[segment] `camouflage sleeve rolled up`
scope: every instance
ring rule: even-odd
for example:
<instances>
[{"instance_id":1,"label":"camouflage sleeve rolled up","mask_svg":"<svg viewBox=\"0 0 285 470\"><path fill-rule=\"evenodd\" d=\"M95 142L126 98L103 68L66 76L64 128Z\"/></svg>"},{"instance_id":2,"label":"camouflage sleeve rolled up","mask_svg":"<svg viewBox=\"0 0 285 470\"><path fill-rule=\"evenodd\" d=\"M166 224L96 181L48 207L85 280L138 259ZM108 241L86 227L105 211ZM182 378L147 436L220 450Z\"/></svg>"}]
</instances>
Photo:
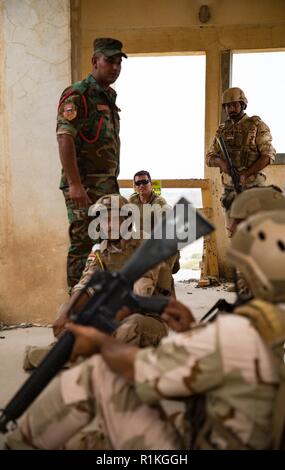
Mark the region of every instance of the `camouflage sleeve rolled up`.
<instances>
[{"instance_id":1,"label":"camouflage sleeve rolled up","mask_svg":"<svg viewBox=\"0 0 285 470\"><path fill-rule=\"evenodd\" d=\"M135 380L137 392L142 400L150 404L154 404L164 399L183 397L187 397L194 393L200 393L213 387L217 387L222 381L223 375L223 370L221 358L217 345L217 340L216 325L212 324L202 328L201 327L182 334L176 334L165 339L164 338L156 350L148 348L138 352L135 363Z\"/></svg>"},{"instance_id":2,"label":"camouflage sleeve rolled up","mask_svg":"<svg viewBox=\"0 0 285 470\"><path fill-rule=\"evenodd\" d=\"M58 110L57 118L56 135L65 134L71 135L75 139L81 127L80 121L83 113L81 98L80 94L73 94L68 96L69 91L66 89L61 98ZM66 99L63 98L67 95Z\"/></svg>"},{"instance_id":3,"label":"camouflage sleeve rolled up","mask_svg":"<svg viewBox=\"0 0 285 470\"><path fill-rule=\"evenodd\" d=\"M258 127L256 137L256 144L261 155L267 156L273 161L275 160L276 152L276 151L272 144L272 138L270 130L268 126L261 120L260 120L258 124Z\"/></svg>"}]
</instances>

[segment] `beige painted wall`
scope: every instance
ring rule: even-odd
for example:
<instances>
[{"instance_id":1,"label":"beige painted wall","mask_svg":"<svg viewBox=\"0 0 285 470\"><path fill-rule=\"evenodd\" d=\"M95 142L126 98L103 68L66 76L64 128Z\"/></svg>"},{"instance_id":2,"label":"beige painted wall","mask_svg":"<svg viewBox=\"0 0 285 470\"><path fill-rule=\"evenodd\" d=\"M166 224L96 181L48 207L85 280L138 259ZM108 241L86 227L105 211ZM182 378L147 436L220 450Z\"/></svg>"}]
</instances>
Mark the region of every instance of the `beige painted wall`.
<instances>
[{"instance_id":1,"label":"beige painted wall","mask_svg":"<svg viewBox=\"0 0 285 470\"><path fill-rule=\"evenodd\" d=\"M70 52L69 0L41 0L37 1L21 0L5 0L0 3L0 126L1 130L0 139L0 299L0 321L16 322L32 321L49 322L53 319L58 305L66 297L65 288L65 256L67 244L67 223L64 203L58 189L60 174L60 170L55 133L56 109L59 96L71 79Z\"/></svg>"},{"instance_id":2,"label":"beige painted wall","mask_svg":"<svg viewBox=\"0 0 285 470\"><path fill-rule=\"evenodd\" d=\"M148 54L206 52L206 97L205 150L207 149L218 125L220 116L220 53L224 50L256 50L285 49L285 0L279 0L178 0L174 1L170 0L109 0L107 13L104 0L74 0L77 17L76 32L80 30L79 43L74 44L77 59L74 63L74 76L82 77L89 73L93 38L100 36L117 37L123 41L125 50L130 54ZM226 247L228 242L224 228L223 215L219 202L221 191L218 170L205 168L205 176L211 178L213 183L215 223L218 228L217 235L219 264L222 275L229 272L226 260ZM285 166L272 166L269 171L271 180L283 186L285 179ZM200 23L198 17L199 6L209 4L212 18L205 24ZM189 179L191 177L190 142L189 143Z\"/></svg>"}]
</instances>

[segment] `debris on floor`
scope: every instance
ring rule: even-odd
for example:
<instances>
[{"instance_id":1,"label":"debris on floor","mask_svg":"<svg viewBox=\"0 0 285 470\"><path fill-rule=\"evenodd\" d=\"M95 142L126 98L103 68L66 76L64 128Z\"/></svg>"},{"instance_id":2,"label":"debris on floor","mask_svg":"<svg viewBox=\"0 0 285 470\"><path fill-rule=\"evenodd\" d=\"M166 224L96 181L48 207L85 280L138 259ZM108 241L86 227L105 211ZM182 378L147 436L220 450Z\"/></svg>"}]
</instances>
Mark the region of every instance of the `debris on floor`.
<instances>
[{"instance_id":1,"label":"debris on floor","mask_svg":"<svg viewBox=\"0 0 285 470\"><path fill-rule=\"evenodd\" d=\"M38 327L52 327L52 325L50 324L29 323L23 323L8 325L2 322L0 322L0 331L11 330L20 328L25 329L23 328Z\"/></svg>"}]
</instances>

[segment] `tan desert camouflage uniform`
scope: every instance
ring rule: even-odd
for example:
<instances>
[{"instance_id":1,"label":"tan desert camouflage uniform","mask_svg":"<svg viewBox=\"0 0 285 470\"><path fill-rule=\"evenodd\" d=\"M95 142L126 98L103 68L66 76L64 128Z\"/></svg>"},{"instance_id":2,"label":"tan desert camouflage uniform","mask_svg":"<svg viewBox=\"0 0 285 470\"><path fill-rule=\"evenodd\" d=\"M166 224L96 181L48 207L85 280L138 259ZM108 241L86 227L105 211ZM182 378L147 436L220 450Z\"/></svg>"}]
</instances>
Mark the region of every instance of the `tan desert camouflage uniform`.
<instances>
[{"instance_id":1,"label":"tan desert camouflage uniform","mask_svg":"<svg viewBox=\"0 0 285 470\"><path fill-rule=\"evenodd\" d=\"M143 211L146 204L142 203L139 197L139 193L134 193L130 196L129 201L130 203L134 204L139 207L140 213L140 230L142 236L144 231L149 232L144 226L143 215ZM170 207L166 200L162 196L158 196L153 190L151 196L151 197L148 203L147 204L151 206L156 205L160 206L162 208L170 209ZM156 222L156 214L154 210L154 216L151 225L150 229L152 229Z\"/></svg>"},{"instance_id":2,"label":"tan desert camouflage uniform","mask_svg":"<svg viewBox=\"0 0 285 470\"><path fill-rule=\"evenodd\" d=\"M268 338L262 338L257 327L250 320L252 308L259 309L259 305L249 304L247 313L245 305L240 315L231 314L219 315L214 323L163 339L157 349L149 348L138 350L135 361L135 386L131 385L110 371L99 354L57 377L22 418L19 428L8 437L7 444L12 449L34 448L51 449L176 449L192 448L265 449L270 445L273 406L279 383L278 371L272 351L266 344ZM206 421L194 443L190 444L195 428L195 422L191 415L191 400L198 396L205 398ZM284 320L285 305L266 304L263 310L272 310Z\"/></svg>"},{"instance_id":3,"label":"tan desert camouflage uniform","mask_svg":"<svg viewBox=\"0 0 285 470\"><path fill-rule=\"evenodd\" d=\"M72 293L83 289L92 275L97 270L119 271L131 257L140 244L141 240L130 239L130 240L121 239L114 241L104 240L99 244L94 245L89 255L79 283L74 286ZM134 284L134 292L139 295L143 295L147 296L156 295L156 287L158 280L160 265L158 266L144 274L145 275ZM94 292L92 287L87 291L91 296Z\"/></svg>"},{"instance_id":4,"label":"tan desert camouflage uniform","mask_svg":"<svg viewBox=\"0 0 285 470\"><path fill-rule=\"evenodd\" d=\"M122 239L114 241L104 240L99 244L96 244L89 255L79 283L74 286L71 294L83 289L94 272L99 270L119 271L130 258L141 242L140 240L127 240ZM132 314L123 321L119 327L114 333L114 336L126 343L139 345L139 347L156 346L162 338L168 334L168 328L158 315L152 314L146 315L136 314ZM160 269L160 264L158 266L149 271L134 284L134 292L139 295L148 296L155 295ZM53 347L55 343L53 343L47 347L27 346L24 354L23 365L24 370L30 370L38 366L47 353ZM94 294L94 290L91 286L86 292L91 296Z\"/></svg>"},{"instance_id":5,"label":"tan desert camouflage uniform","mask_svg":"<svg viewBox=\"0 0 285 470\"><path fill-rule=\"evenodd\" d=\"M223 136L230 157L235 167L240 171L248 168L254 164L261 156L265 155L269 157L271 161L274 161L276 152L272 144L272 137L269 127L257 116L250 117L246 113L236 124L230 119L228 119L218 127L214 140L206 156L206 162L209 166L209 161L212 156L215 157L224 158L221 152L215 137ZM225 201L230 203L234 198L236 194L233 188L233 184L230 176L223 172L221 176L224 189L224 193L221 200L223 205ZM253 186L263 186L267 177L262 171L257 174L248 177L245 183L245 188L249 188Z\"/></svg>"},{"instance_id":6,"label":"tan desert camouflage uniform","mask_svg":"<svg viewBox=\"0 0 285 470\"><path fill-rule=\"evenodd\" d=\"M126 240L122 239L120 240L111 242L107 240L102 241L99 245L95 245L88 257L84 271L78 284L73 289L72 293L83 289L94 272L98 270L119 271L130 258L141 242L140 240ZM168 334L168 328L158 315L146 315L134 314L124 320L114 335L123 342L139 345L141 347L145 347L151 345L156 346L163 337ZM134 292L139 295L148 296L155 295L155 287L158 281L160 265L148 272L134 284ZM94 289L89 287L88 291L89 295L93 295Z\"/></svg>"},{"instance_id":7,"label":"tan desert camouflage uniform","mask_svg":"<svg viewBox=\"0 0 285 470\"><path fill-rule=\"evenodd\" d=\"M141 349L136 352L134 360L134 385L129 384L104 365L104 348L101 356L97 355L56 379L23 417L19 429L9 436L7 443L12 448L31 447L48 449L89 447L88 441L84 439L84 429L87 424L95 425L93 449L96 441L113 449L215 449L284 449L285 415L285 371L284 354L285 332L285 217L284 209L256 214L240 225L235 234L228 252L229 259L241 269L255 298L235 309L233 314L219 314L213 323L193 328L186 332L164 338L156 349L152 348ZM110 357L106 356L106 361L111 365Z\"/></svg>"},{"instance_id":8,"label":"tan desert camouflage uniform","mask_svg":"<svg viewBox=\"0 0 285 470\"><path fill-rule=\"evenodd\" d=\"M153 216L151 216L150 210L154 208L155 205L167 210L171 208L171 207L162 196L157 196L153 190L151 197L148 203L142 203L137 192L133 194L129 197L129 202L138 206L140 213L140 233L142 238L144 237L144 233L149 233L148 227L151 230L157 222L160 215L160 210L153 210ZM155 283L155 289L148 295L162 295L169 296L171 295L175 297L174 281L172 275L172 270L175 263L178 262L179 257L179 253L172 256L167 260L160 264L160 267L157 280ZM144 210L148 217L152 217L147 227L144 222ZM140 281L141 286L145 282L146 278L146 277ZM146 207L149 212L146 213Z\"/></svg>"},{"instance_id":9,"label":"tan desert camouflage uniform","mask_svg":"<svg viewBox=\"0 0 285 470\"><path fill-rule=\"evenodd\" d=\"M82 290L85 286L94 272L99 270L119 271L123 266L131 257L139 245L140 240L129 239L131 240L120 239L115 241L104 240L100 243L94 245L87 259L85 267L80 280L73 288L72 293L76 292L78 290ZM91 287L88 292L91 296L95 292Z\"/></svg>"},{"instance_id":10,"label":"tan desert camouflage uniform","mask_svg":"<svg viewBox=\"0 0 285 470\"><path fill-rule=\"evenodd\" d=\"M98 84L93 76L89 75L87 79L76 83L64 90L59 103L57 121L57 135L64 134L70 135L74 138L76 149L77 163L82 184L87 192L93 204L101 195L119 192L117 177L119 173L120 142L119 135L119 109L116 105L116 93L110 86L107 91ZM67 180L63 171L60 186L63 192L67 208L69 224L70 245L67 263L68 284L71 288L78 282L93 244L88 235L88 225L92 219L88 217L88 207L79 209L75 207L69 197Z\"/></svg>"}]
</instances>

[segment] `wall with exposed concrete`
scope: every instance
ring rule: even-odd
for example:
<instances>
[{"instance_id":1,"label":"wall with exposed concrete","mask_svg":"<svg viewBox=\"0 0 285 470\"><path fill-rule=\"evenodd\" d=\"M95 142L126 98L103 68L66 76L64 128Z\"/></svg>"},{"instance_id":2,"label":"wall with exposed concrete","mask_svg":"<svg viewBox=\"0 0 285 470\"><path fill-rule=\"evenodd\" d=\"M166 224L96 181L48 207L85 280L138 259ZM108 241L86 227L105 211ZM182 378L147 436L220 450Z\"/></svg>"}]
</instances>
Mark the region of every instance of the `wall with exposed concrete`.
<instances>
[{"instance_id":1,"label":"wall with exposed concrete","mask_svg":"<svg viewBox=\"0 0 285 470\"><path fill-rule=\"evenodd\" d=\"M51 321L59 304L65 297L65 257L67 242L67 223L64 203L59 189L60 169L55 132L57 102L62 91L71 81L70 64L70 21L68 0L5 0L0 3L0 150L1 154L0 169L0 321L14 322L19 321Z\"/></svg>"}]
</instances>

